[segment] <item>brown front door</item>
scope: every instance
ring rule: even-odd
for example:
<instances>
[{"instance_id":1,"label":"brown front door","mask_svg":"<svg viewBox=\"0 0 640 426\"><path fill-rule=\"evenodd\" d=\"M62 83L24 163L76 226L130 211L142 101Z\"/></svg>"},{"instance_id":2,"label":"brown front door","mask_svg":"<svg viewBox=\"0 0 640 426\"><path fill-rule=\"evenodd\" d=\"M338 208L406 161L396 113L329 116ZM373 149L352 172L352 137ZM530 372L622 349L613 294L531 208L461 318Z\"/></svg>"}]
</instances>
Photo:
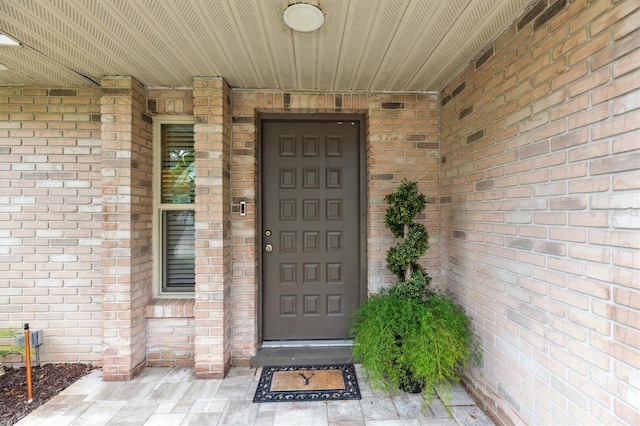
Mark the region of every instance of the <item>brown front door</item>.
<instances>
[{"instance_id":1,"label":"brown front door","mask_svg":"<svg viewBox=\"0 0 640 426\"><path fill-rule=\"evenodd\" d=\"M347 338L350 323L350 316L359 301L361 273L360 196L360 121L262 121L262 217L263 317L262 328L264 340L309 339L328 339Z\"/></svg>"}]
</instances>

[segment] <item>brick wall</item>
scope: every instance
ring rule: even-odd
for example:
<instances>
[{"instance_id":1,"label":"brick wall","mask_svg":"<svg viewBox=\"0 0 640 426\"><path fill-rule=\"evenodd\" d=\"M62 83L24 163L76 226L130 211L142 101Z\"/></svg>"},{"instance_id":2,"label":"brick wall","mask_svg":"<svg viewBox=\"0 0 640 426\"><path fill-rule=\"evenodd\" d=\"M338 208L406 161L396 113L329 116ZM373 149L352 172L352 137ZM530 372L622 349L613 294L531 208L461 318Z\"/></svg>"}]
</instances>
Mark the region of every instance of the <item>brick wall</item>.
<instances>
[{"instance_id":1,"label":"brick wall","mask_svg":"<svg viewBox=\"0 0 640 426\"><path fill-rule=\"evenodd\" d=\"M196 267L196 294L194 310L196 332L195 343L195 373L197 378L223 378L231 365L230 342L231 305L230 300L231 281L230 276L231 267L230 182L230 165L231 117L229 88L222 78L195 78L193 91L195 124L194 128L196 183L195 245Z\"/></svg>"},{"instance_id":2,"label":"brick wall","mask_svg":"<svg viewBox=\"0 0 640 426\"><path fill-rule=\"evenodd\" d=\"M182 299L155 299L146 306L145 313L147 320L147 335L146 339L147 351L147 366L193 366L195 355L195 321L193 311L194 299L184 298Z\"/></svg>"},{"instance_id":3,"label":"brick wall","mask_svg":"<svg viewBox=\"0 0 640 426\"><path fill-rule=\"evenodd\" d=\"M366 160L367 164L368 222L368 281L372 292L396 279L385 267L386 250L393 244L393 237L384 225L384 196L395 189L399 181L405 178L419 181L420 189L428 196L429 204L422 218L431 234L431 248L422 262L434 279L434 286L438 281L438 211L437 184L439 167L437 94L366 94L270 91L233 89L230 93L231 99L230 195L228 203L231 207L231 260L230 317L231 361L235 364L248 364L257 351L259 290L258 285L258 264L256 196L258 192L257 123L259 113L329 113L362 114L368 117ZM161 115L189 114L191 106L195 104L196 117L200 108L208 107L210 103L194 98L191 90L150 89L148 93L149 112ZM150 340L162 339L166 342L170 337L158 335L162 321L174 321L183 315L166 314L156 318L155 326L148 330ZM247 201L247 215L239 216L239 201ZM166 352L162 355L168 360L170 355ZM203 154L203 158L216 155ZM211 116L211 110L203 110Z\"/></svg>"},{"instance_id":4,"label":"brick wall","mask_svg":"<svg viewBox=\"0 0 640 426\"><path fill-rule=\"evenodd\" d=\"M26 321L32 329L43 329L44 343L40 352L41 362L80 362L101 364L102 327L101 170L101 148L100 89L83 89L32 87L2 87L0 91L0 327L21 330Z\"/></svg>"},{"instance_id":5,"label":"brick wall","mask_svg":"<svg viewBox=\"0 0 640 426\"><path fill-rule=\"evenodd\" d=\"M147 322L146 338L147 348L147 366L193 366L195 362L195 320L193 311L194 299L188 298L175 299L159 298L153 300L146 306L145 315ZM158 115L170 115L193 116L193 88L161 88L152 88L147 90L147 112L153 116Z\"/></svg>"},{"instance_id":6,"label":"brick wall","mask_svg":"<svg viewBox=\"0 0 640 426\"><path fill-rule=\"evenodd\" d=\"M441 114L441 259L443 283L455 291L472 317L484 351L483 368L468 377L468 385L495 418L506 424L639 424L638 399L640 384L639 327L640 247L639 221L640 105L638 2L603 0L559 1L540 2L443 90Z\"/></svg>"},{"instance_id":7,"label":"brick wall","mask_svg":"<svg viewBox=\"0 0 640 426\"><path fill-rule=\"evenodd\" d=\"M384 267L384 257L393 240L383 221L385 207L383 197L394 189L402 178L418 180L430 203L423 218L431 235L431 249L423 261L434 281L438 280L437 184L438 174L438 115L437 94L367 94L231 90L232 114L229 131L220 126L224 111L223 80L196 79L193 89L150 89L146 92L131 78L114 77L103 80L103 90L94 90L96 104L102 99L102 112L97 104L92 119L97 130L95 145L104 147L89 162L96 170L96 215L77 225L95 229L96 243L97 264L82 263L67 267L104 274L105 289L90 289L97 295L77 307L101 315L102 290L106 296L104 358L96 353L101 350L99 341L92 349L95 362L106 360L110 379L125 379L135 374L142 365L141 348L147 340L147 363L169 365L195 363L198 351L202 351L207 374L222 375L230 363L247 364L257 349L258 300L256 231L257 155L256 125L258 113L306 113L321 112L362 114L368 117L366 158L368 205L368 281L373 292L395 279ZM197 309L156 311L158 301L151 301L150 236L150 117L144 112L154 115L192 115L194 110L194 92L198 89L196 104L196 130L199 145L198 206L201 224L212 229L199 228L199 279L207 281L206 287L220 280L221 289L198 286L201 317L196 321ZM184 336L199 323L203 334L220 325L219 334L201 336L185 343ZM21 304L19 299L5 297L1 301L15 310L35 310L30 299ZM229 165L214 163L224 152L224 138L231 143ZM76 324L66 323L63 328L44 332L77 334ZM221 230L222 257L218 258L212 245ZM244 218L238 215L239 200L248 201L248 213ZM215 186L228 175L229 189ZM14 293L20 282L12 280L6 284ZM102 336L102 322L95 322L97 336ZM55 103L47 89L43 89L49 103ZM12 103L25 102L19 93ZM210 138L221 138L220 148ZM50 362L61 362L61 357L51 357ZM65 344L64 349L72 353L75 349ZM14 186L24 185L17 176ZM31 209L41 202L33 198ZM12 322L20 328L21 318ZM99 221L104 207L104 224ZM177 351L172 359L170 346ZM47 285L40 281L34 282L36 286ZM31 313L22 318L33 320ZM101 114L104 130L100 132ZM231 211L217 211L224 207Z\"/></svg>"},{"instance_id":8,"label":"brick wall","mask_svg":"<svg viewBox=\"0 0 640 426\"><path fill-rule=\"evenodd\" d=\"M437 94L422 93L418 94L407 93L405 94L377 94L369 96L368 100L367 171L367 198L368 280L370 292L375 292L398 279L386 269L386 260L387 251L395 242L393 236L385 226L384 219L387 207L384 197L395 190L403 179L418 181L418 190L427 196L427 205L425 211L416 219L425 225L429 234L429 244L430 248L420 261L432 278L432 285L437 286L439 282L438 191L439 156L439 120Z\"/></svg>"},{"instance_id":9,"label":"brick wall","mask_svg":"<svg viewBox=\"0 0 640 426\"><path fill-rule=\"evenodd\" d=\"M403 178L418 180L420 189L428 196L430 203L422 219L431 235L431 249L422 261L437 284L438 263L437 208L438 150L438 113L437 94L366 94L263 91L234 89L232 93L232 117L231 202L235 207L232 213L232 235L233 245L232 266L233 282L231 292L232 355L234 364L248 363L257 350L258 308L257 258L258 248L256 244L257 218L255 207L258 181L257 136L257 118L259 113L330 113L361 114L367 117L366 145L367 201L367 241L368 263L367 280L370 291L376 291L396 278L385 268L386 251L394 243L392 235L384 226L384 195L394 190ZM241 199L248 202L248 211L245 217L239 216L237 207Z\"/></svg>"},{"instance_id":10,"label":"brick wall","mask_svg":"<svg viewBox=\"0 0 640 426\"><path fill-rule=\"evenodd\" d=\"M146 114L147 102L145 88L131 77L107 77L102 80L102 205L103 217L102 250L103 330L102 365L104 380L129 380L144 367L146 360L146 332L145 307L152 297L152 215L153 211L152 176L153 165L152 118Z\"/></svg>"},{"instance_id":11,"label":"brick wall","mask_svg":"<svg viewBox=\"0 0 640 426\"><path fill-rule=\"evenodd\" d=\"M147 109L150 114L159 115L184 115L193 116L193 88L175 89L163 89L153 88L147 90Z\"/></svg>"},{"instance_id":12,"label":"brick wall","mask_svg":"<svg viewBox=\"0 0 640 426\"><path fill-rule=\"evenodd\" d=\"M424 262L435 281L453 289L471 314L484 351L483 368L466 378L470 389L500 423L637 423L638 367L639 197L638 11L635 1L541 1L441 92L439 106L437 94L358 94L229 89L222 79L195 79L193 89L147 90L128 78L105 79L104 89L0 88L0 238L0 318L3 327L21 328L24 321L45 331L44 362L77 361L99 363L108 358L112 378L129 378L142 363L146 320L148 364L195 365L199 377L220 377L232 363L247 363L256 350L258 297L256 229L257 157L257 115L262 112L340 112L366 115L368 289L374 292L394 279L384 266L385 253L393 241L383 222L384 198L402 178L417 179L429 202L424 218L432 243ZM150 121L148 113L195 115L198 152L198 296L177 311L151 300L150 237ZM240 200L248 201L248 215L240 218L237 207ZM131 112L119 111L115 104L128 106Z\"/></svg>"}]
</instances>

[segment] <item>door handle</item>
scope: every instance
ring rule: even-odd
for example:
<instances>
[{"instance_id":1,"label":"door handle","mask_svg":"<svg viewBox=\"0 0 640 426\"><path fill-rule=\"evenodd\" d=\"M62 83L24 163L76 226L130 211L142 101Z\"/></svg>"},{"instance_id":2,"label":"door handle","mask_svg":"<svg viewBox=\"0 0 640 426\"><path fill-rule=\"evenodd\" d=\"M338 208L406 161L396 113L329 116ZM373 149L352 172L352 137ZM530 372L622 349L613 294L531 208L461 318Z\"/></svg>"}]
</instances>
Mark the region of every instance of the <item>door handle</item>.
<instances>
[{"instance_id":1,"label":"door handle","mask_svg":"<svg viewBox=\"0 0 640 426\"><path fill-rule=\"evenodd\" d=\"M272 252L273 248L271 244L267 244L265 247L265 251L269 253L270 252Z\"/></svg>"}]
</instances>

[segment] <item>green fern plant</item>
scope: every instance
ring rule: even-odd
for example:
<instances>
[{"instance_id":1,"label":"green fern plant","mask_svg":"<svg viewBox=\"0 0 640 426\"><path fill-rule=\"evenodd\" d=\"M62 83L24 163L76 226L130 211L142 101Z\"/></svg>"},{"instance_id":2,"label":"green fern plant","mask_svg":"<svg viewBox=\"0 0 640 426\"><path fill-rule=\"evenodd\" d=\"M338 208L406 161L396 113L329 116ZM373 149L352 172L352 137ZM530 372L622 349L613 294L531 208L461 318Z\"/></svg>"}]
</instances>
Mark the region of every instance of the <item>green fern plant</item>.
<instances>
[{"instance_id":1,"label":"green fern plant","mask_svg":"<svg viewBox=\"0 0 640 426\"><path fill-rule=\"evenodd\" d=\"M25 354L25 348L15 343L9 345L0 345L0 358L5 357L12 354ZM0 338L11 338L15 337L18 333L13 330L0 330ZM5 374L4 366L0 362L0 376Z\"/></svg>"},{"instance_id":2,"label":"green fern plant","mask_svg":"<svg viewBox=\"0 0 640 426\"><path fill-rule=\"evenodd\" d=\"M424 225L413 222L426 206L426 198L418 192L417 183L404 180L395 192L386 196L385 201L389 204L384 222L396 238L402 239L399 244L389 249L386 260L388 269L397 276L398 282L376 294L356 309L350 333L354 339L353 355L355 360L363 365L374 386L390 391L411 389L415 386L424 390L427 400L432 396L434 385L459 380L460 368L467 368L469 361L479 363L480 359L469 319L450 294L430 289L431 278L418 262L428 248L428 234Z\"/></svg>"},{"instance_id":3,"label":"green fern plant","mask_svg":"<svg viewBox=\"0 0 640 426\"><path fill-rule=\"evenodd\" d=\"M24 354L25 348L15 343L10 345L0 345L0 357L5 357L12 354ZM0 330L0 338L12 338L18 335L17 331L11 330Z\"/></svg>"}]
</instances>

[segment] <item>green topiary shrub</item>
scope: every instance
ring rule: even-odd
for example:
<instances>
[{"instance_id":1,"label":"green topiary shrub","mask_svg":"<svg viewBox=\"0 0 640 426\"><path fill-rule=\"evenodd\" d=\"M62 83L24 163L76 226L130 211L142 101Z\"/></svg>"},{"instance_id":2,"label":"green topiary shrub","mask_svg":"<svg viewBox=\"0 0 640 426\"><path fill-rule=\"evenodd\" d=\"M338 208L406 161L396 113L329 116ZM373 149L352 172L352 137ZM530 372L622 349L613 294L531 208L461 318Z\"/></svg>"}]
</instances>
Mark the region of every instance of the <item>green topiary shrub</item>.
<instances>
[{"instance_id":1,"label":"green topiary shrub","mask_svg":"<svg viewBox=\"0 0 640 426\"><path fill-rule=\"evenodd\" d=\"M428 242L429 237L426 228L422 224L414 222L415 218L423 211L426 205L426 197L418 192L417 183L404 180L396 191L386 196L385 201L389 204L385 217L385 224L392 232L395 238L403 238L401 242L388 250L386 261L387 268L398 277L399 283L391 288L391 293L421 299L432 279L417 262L425 253L429 247Z\"/></svg>"},{"instance_id":2,"label":"green topiary shrub","mask_svg":"<svg viewBox=\"0 0 640 426\"><path fill-rule=\"evenodd\" d=\"M428 248L428 234L424 225L413 222L426 206L425 196L418 193L417 183L404 180L395 192L386 196L385 201L389 204L384 222L396 238L401 238L400 243L389 249L386 261L388 269L398 277L397 283L375 295L356 309L351 334L354 338L353 356L355 360L363 365L374 386L390 391L399 389L403 390L424 389L425 397L431 397L434 384L459 381L460 368L467 368L469 361L480 361L469 319L450 294L430 289L431 278L418 263Z\"/></svg>"}]
</instances>

